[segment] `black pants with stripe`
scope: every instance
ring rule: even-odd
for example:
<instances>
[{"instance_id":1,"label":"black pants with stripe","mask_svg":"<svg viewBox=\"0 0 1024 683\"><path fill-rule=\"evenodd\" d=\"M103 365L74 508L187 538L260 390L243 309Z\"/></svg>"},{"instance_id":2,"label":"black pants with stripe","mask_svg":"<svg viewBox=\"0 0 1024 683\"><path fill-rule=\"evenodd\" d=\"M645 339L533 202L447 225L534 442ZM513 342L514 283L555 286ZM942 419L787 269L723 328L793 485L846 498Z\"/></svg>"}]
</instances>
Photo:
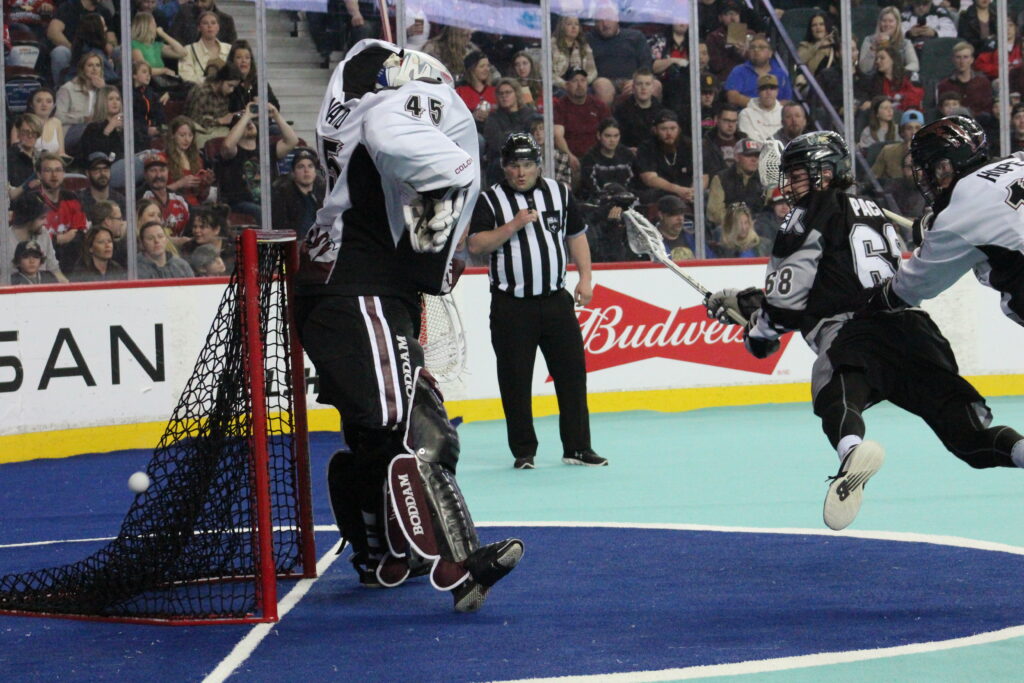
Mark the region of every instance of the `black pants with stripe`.
<instances>
[{"instance_id":1,"label":"black pants with stripe","mask_svg":"<svg viewBox=\"0 0 1024 683\"><path fill-rule=\"evenodd\" d=\"M575 315L572 295L563 289L549 296L517 298L492 288L490 319L491 338L496 358L499 387L506 420L509 446L514 457L518 458L536 455L538 443L533 425L532 402L532 378L538 348L543 355L554 384L560 413L559 428L564 452L591 448L586 382L585 360L581 332Z\"/></svg>"}]
</instances>

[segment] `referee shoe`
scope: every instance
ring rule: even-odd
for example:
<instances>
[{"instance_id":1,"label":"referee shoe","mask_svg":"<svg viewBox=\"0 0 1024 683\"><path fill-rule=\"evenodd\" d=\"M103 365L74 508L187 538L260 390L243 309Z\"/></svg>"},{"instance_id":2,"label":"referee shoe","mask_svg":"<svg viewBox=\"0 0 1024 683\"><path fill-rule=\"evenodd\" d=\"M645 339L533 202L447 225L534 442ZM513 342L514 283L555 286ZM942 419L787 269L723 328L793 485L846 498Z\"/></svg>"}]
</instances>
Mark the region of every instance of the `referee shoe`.
<instances>
[{"instance_id":1,"label":"referee shoe","mask_svg":"<svg viewBox=\"0 0 1024 683\"><path fill-rule=\"evenodd\" d=\"M514 465L513 464L514 469L518 469L522 470L529 469L535 469L534 456L525 456L527 457L515 458Z\"/></svg>"},{"instance_id":2,"label":"referee shoe","mask_svg":"<svg viewBox=\"0 0 1024 683\"><path fill-rule=\"evenodd\" d=\"M863 441L845 456L837 474L831 480L824 504L823 516L825 524L833 530L842 530L852 523L860 510L865 483L882 467L885 455L884 449L879 443L872 441Z\"/></svg>"},{"instance_id":3,"label":"referee shoe","mask_svg":"<svg viewBox=\"0 0 1024 683\"><path fill-rule=\"evenodd\" d=\"M524 553L524 543L518 539L508 539L477 548L464 563L469 572L469 577L452 590L455 611L465 613L477 611L483 604L489 589L517 566Z\"/></svg>"},{"instance_id":4,"label":"referee shoe","mask_svg":"<svg viewBox=\"0 0 1024 683\"><path fill-rule=\"evenodd\" d=\"M598 455L590 448L587 449L564 453L562 459L563 464L589 466L608 466L608 460Z\"/></svg>"}]
</instances>

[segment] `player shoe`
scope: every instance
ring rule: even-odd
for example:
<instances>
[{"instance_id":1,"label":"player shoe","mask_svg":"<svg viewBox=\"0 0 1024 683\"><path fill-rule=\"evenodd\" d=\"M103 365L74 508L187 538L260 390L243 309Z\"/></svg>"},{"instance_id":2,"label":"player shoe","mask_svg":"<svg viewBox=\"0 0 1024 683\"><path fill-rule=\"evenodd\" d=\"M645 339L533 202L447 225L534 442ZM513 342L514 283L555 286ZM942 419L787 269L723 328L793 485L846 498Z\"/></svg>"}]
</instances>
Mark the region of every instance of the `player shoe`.
<instances>
[{"instance_id":1,"label":"player shoe","mask_svg":"<svg viewBox=\"0 0 1024 683\"><path fill-rule=\"evenodd\" d=\"M577 451L564 453L562 459L563 464L589 466L608 466L608 460L598 455L591 448Z\"/></svg>"},{"instance_id":2,"label":"player shoe","mask_svg":"<svg viewBox=\"0 0 1024 683\"><path fill-rule=\"evenodd\" d=\"M492 586L514 569L524 554L524 543L518 539L507 539L477 549L466 561L465 565L471 575L461 584L452 590L455 611L463 613L475 612L482 606L489 590Z\"/></svg>"},{"instance_id":3,"label":"player shoe","mask_svg":"<svg viewBox=\"0 0 1024 683\"><path fill-rule=\"evenodd\" d=\"M533 456L528 456L526 457L516 458L513 467L520 470L531 469L529 470L535 469L534 458Z\"/></svg>"},{"instance_id":4,"label":"player shoe","mask_svg":"<svg viewBox=\"0 0 1024 683\"><path fill-rule=\"evenodd\" d=\"M865 483L882 467L885 455L884 449L879 443L872 441L863 441L845 456L836 476L830 478L830 483L824 504L823 516L825 524L833 530L841 530L847 527L856 517L861 506Z\"/></svg>"}]
</instances>

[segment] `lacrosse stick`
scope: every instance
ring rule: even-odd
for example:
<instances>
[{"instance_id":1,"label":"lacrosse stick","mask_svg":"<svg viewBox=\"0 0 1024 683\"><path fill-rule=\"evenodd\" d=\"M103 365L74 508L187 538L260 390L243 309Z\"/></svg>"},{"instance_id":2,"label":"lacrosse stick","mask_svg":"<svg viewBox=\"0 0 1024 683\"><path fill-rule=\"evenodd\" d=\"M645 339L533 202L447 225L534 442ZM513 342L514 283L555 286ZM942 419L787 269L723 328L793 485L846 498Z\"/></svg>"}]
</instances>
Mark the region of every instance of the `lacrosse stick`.
<instances>
[{"instance_id":1,"label":"lacrosse stick","mask_svg":"<svg viewBox=\"0 0 1024 683\"><path fill-rule=\"evenodd\" d=\"M454 382L460 378L466 367L466 341L460 314L457 307L450 297L423 295L421 306L421 323L419 341L424 351L424 365L440 382Z\"/></svg>"},{"instance_id":2,"label":"lacrosse stick","mask_svg":"<svg viewBox=\"0 0 1024 683\"><path fill-rule=\"evenodd\" d=\"M688 274L669 257L666 251L661 233L641 214L634 210L630 209L623 211L622 216L626 229L627 238L630 249L636 254L649 256L666 266L707 299L712 293L698 281ZM741 325L746 325L747 321L741 314L732 309L726 309L727 315L735 322Z\"/></svg>"},{"instance_id":3,"label":"lacrosse stick","mask_svg":"<svg viewBox=\"0 0 1024 683\"><path fill-rule=\"evenodd\" d=\"M766 192L780 185L781 177L780 165L783 146L780 140L768 140L763 145L758 164L758 170L761 183ZM883 212L888 219L905 228L912 228L913 221L889 210L882 208Z\"/></svg>"}]
</instances>

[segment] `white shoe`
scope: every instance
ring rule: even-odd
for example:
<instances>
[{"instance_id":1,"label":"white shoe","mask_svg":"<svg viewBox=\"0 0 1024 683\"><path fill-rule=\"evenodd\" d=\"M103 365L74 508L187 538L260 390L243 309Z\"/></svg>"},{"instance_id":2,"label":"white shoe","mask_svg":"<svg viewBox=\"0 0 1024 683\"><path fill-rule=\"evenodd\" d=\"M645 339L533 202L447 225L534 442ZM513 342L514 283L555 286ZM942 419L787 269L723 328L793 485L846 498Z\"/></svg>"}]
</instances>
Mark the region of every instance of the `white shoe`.
<instances>
[{"instance_id":1,"label":"white shoe","mask_svg":"<svg viewBox=\"0 0 1024 683\"><path fill-rule=\"evenodd\" d=\"M863 441L846 455L836 476L832 477L824 504L823 518L826 525L833 530L842 530L852 523L858 513L861 506L865 483L882 467L885 455L884 449L879 443L872 441Z\"/></svg>"}]
</instances>

